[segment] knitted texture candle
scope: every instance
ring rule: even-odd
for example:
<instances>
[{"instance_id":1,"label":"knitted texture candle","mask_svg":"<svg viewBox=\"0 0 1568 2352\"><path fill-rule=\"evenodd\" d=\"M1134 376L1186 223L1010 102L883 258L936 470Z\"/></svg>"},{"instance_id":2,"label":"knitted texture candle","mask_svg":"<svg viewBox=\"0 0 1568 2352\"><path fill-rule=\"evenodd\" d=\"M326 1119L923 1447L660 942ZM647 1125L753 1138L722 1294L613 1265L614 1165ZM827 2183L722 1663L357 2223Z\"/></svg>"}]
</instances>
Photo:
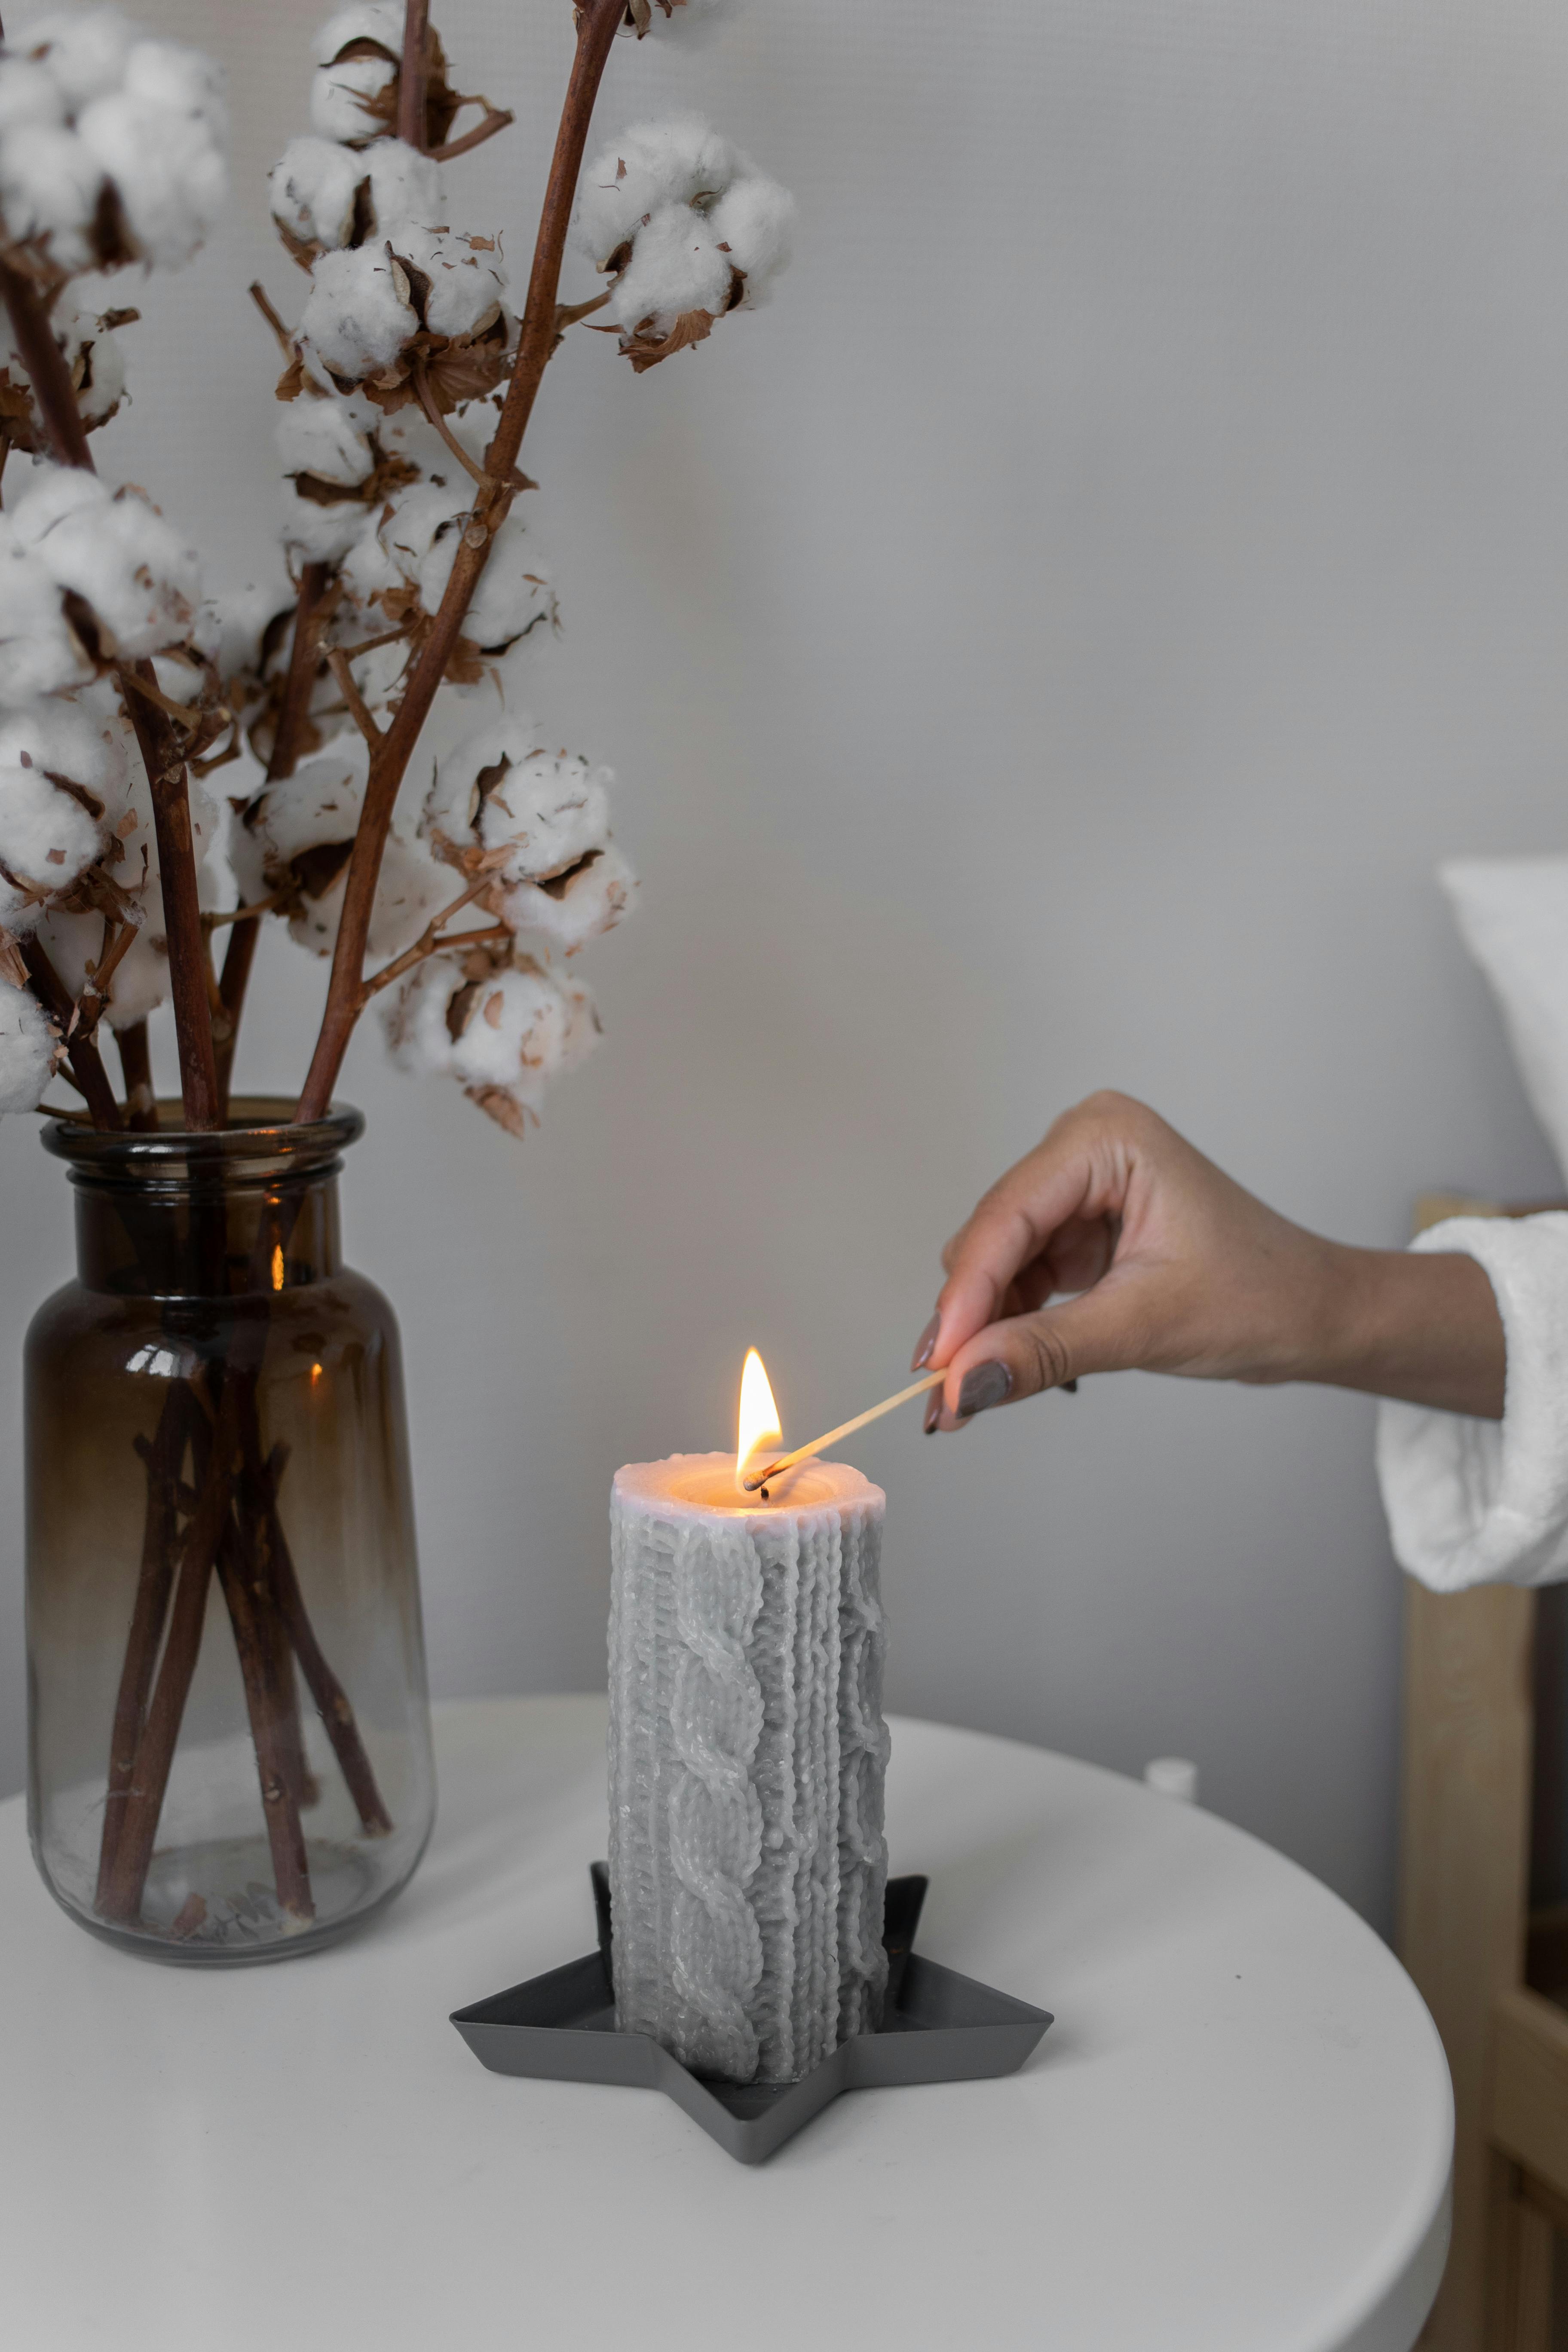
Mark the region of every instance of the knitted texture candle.
<instances>
[{"instance_id":1,"label":"knitted texture candle","mask_svg":"<svg viewBox=\"0 0 1568 2352\"><path fill-rule=\"evenodd\" d=\"M877 2027L885 1981L883 1790L889 1740L880 1706L885 1634L878 1587L884 1495L847 1465L816 1463L782 1481L770 1505L748 1501L734 1489L734 1456L713 1454L621 1469L612 1497L613 1584L610 1631L610 1853L614 1975L619 2028L649 2034L696 2071L740 2082L786 2082L807 2073L849 2034Z\"/></svg>"}]
</instances>

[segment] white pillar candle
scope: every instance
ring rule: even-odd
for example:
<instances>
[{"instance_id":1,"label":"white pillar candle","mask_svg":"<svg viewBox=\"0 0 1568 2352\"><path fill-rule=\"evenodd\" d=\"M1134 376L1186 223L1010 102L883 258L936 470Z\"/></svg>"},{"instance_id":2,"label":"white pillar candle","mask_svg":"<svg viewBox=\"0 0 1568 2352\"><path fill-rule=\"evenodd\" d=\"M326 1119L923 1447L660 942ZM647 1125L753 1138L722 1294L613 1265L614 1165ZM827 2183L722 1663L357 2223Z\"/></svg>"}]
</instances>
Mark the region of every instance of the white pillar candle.
<instances>
[{"instance_id":1,"label":"white pillar candle","mask_svg":"<svg viewBox=\"0 0 1568 2352\"><path fill-rule=\"evenodd\" d=\"M885 1636L878 1591L884 1494L847 1465L815 1461L778 1481L766 1503L738 1491L735 1456L714 1453L622 1468L614 1482L610 1690L610 1853L614 1975L619 2028L649 2034L695 2071L740 2082L787 2082L806 2074L850 2033L877 2027L887 1971L882 1929L886 1866L882 1800L889 1740L880 1707Z\"/></svg>"}]
</instances>

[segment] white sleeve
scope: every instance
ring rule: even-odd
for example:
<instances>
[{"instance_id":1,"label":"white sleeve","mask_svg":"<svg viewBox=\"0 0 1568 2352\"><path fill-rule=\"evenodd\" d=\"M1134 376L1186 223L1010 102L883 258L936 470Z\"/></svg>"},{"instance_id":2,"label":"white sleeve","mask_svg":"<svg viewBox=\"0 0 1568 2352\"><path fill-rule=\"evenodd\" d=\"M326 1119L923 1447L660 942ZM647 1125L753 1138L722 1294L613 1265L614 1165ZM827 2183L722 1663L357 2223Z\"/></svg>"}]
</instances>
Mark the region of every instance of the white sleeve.
<instances>
[{"instance_id":1,"label":"white sleeve","mask_svg":"<svg viewBox=\"0 0 1568 2352\"><path fill-rule=\"evenodd\" d=\"M1568 1213L1548 1213L1521 1220L1456 1217L1426 1231L1411 1245L1419 1252L1459 1252L1476 1258L1491 1280L1504 1326L1507 1353L1504 1415L1500 1423L1385 1401L1379 1409L1377 1469L1395 1554L1402 1567L1436 1591L1499 1582L1535 1585L1568 1578Z\"/></svg>"}]
</instances>

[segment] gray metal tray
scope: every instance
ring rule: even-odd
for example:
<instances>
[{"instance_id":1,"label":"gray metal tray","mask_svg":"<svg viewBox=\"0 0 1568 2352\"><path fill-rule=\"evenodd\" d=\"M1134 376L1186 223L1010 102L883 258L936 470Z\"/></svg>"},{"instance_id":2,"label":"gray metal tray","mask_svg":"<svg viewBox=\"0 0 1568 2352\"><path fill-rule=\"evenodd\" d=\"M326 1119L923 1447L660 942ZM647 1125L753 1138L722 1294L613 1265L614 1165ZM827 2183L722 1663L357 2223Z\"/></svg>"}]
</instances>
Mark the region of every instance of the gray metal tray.
<instances>
[{"instance_id":1,"label":"gray metal tray","mask_svg":"<svg viewBox=\"0 0 1568 2352\"><path fill-rule=\"evenodd\" d=\"M773 2153L842 2092L857 2088L1000 2076L1018 2069L1053 2021L1051 2015L918 1956L910 1949L928 1880L914 1874L888 1882L884 1929L890 1975L880 2032L850 2037L809 2074L792 2084L739 2085L696 2075L647 2035L616 2032L610 1968L610 1913L607 1872L599 1863L591 1866L599 1930L599 1950L454 2013L451 2021L479 2060L492 2072L518 2075L662 2089L736 2160L755 2164Z\"/></svg>"}]
</instances>

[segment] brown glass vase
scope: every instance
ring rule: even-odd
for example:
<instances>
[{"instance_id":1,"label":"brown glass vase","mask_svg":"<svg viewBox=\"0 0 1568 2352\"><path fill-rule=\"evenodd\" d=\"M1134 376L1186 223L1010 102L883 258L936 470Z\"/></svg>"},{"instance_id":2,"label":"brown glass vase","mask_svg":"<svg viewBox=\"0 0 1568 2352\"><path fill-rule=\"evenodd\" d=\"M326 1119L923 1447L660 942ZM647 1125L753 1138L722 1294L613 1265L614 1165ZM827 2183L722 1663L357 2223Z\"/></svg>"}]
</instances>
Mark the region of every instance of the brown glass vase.
<instances>
[{"instance_id":1,"label":"brown glass vase","mask_svg":"<svg viewBox=\"0 0 1568 2352\"><path fill-rule=\"evenodd\" d=\"M283 1103L240 1102L226 1133L184 1133L170 1108L157 1131L106 1133L64 1119L44 1129L44 1147L68 1162L75 1197L79 1276L41 1307L27 1335L26 1365L30 1832L37 1863L51 1892L79 1923L119 1944L192 1964L238 1964L302 1952L334 1937L389 1900L414 1871L434 1820L434 1785L399 1342L392 1307L373 1286L341 1264L337 1187L342 1150L363 1130L353 1109L297 1128Z\"/></svg>"}]
</instances>

